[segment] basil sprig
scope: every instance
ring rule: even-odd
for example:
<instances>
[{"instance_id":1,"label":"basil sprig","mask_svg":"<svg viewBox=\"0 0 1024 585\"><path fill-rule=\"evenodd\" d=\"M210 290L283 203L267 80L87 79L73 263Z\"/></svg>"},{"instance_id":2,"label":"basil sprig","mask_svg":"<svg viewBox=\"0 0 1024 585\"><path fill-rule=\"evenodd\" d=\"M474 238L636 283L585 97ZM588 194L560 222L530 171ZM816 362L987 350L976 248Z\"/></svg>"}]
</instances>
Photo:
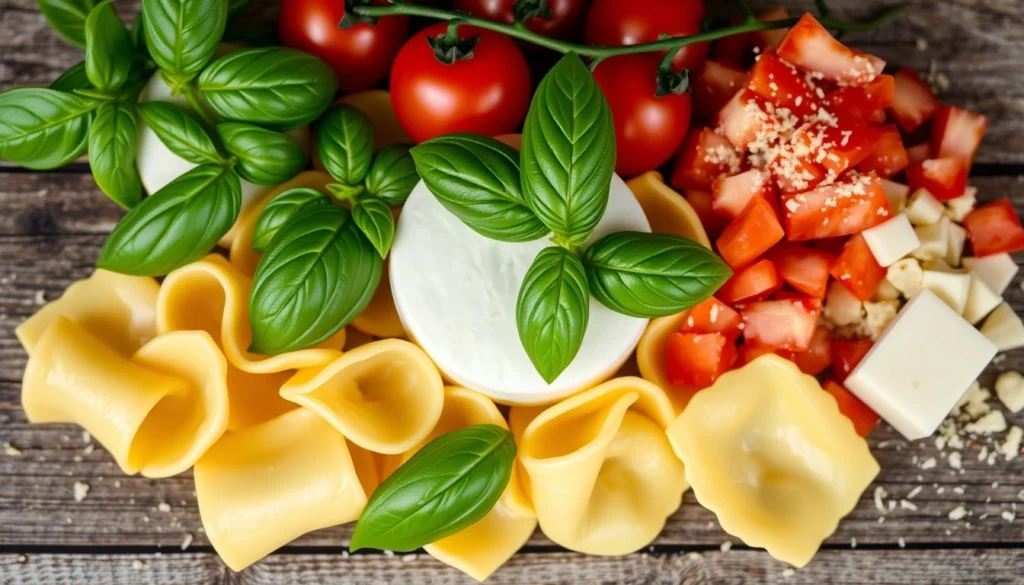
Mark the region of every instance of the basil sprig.
<instances>
[{"instance_id":1,"label":"basil sprig","mask_svg":"<svg viewBox=\"0 0 1024 585\"><path fill-rule=\"evenodd\" d=\"M279 230L307 206L324 205L332 205L330 198L317 190L310 188L292 188L277 195L264 207L253 230L252 245L253 250L261 252L265 251Z\"/></svg>"},{"instance_id":2,"label":"basil sprig","mask_svg":"<svg viewBox=\"0 0 1024 585\"><path fill-rule=\"evenodd\" d=\"M85 66L88 79L95 88L102 91L114 91L121 88L128 79L132 65L133 44L128 30L115 13L112 4L113 0L106 0L91 11L86 19L85 28L86 51Z\"/></svg>"},{"instance_id":3,"label":"basil sprig","mask_svg":"<svg viewBox=\"0 0 1024 585\"><path fill-rule=\"evenodd\" d=\"M368 174L365 180L366 190L392 207L396 207L402 205L408 197L411 191L420 180L413 158L410 154L410 146L402 144L394 144L383 148L375 154Z\"/></svg>"},{"instance_id":4,"label":"basil sprig","mask_svg":"<svg viewBox=\"0 0 1024 585\"><path fill-rule=\"evenodd\" d=\"M374 492L356 525L350 544L350 550L373 548L403 552L414 550L456 533L482 519L495 505L510 481L516 450L511 432L495 425L474 425L441 435L422 448L383 482Z\"/></svg>"},{"instance_id":5,"label":"basil sprig","mask_svg":"<svg viewBox=\"0 0 1024 585\"><path fill-rule=\"evenodd\" d=\"M44 170L62 166L82 155L87 149L88 127L92 112L99 108L104 102L95 98L43 88L16 88L0 94L0 157L31 169Z\"/></svg>"},{"instance_id":6,"label":"basil sprig","mask_svg":"<svg viewBox=\"0 0 1024 585\"><path fill-rule=\"evenodd\" d=\"M353 218L357 226L378 252L382 258L386 257L393 242L395 230L395 225L392 212L387 203L378 198L365 198L357 203L352 210Z\"/></svg>"},{"instance_id":7,"label":"basil sprig","mask_svg":"<svg viewBox=\"0 0 1024 585\"><path fill-rule=\"evenodd\" d=\"M373 147L374 133L371 121L360 111L352 107L336 107L328 111L318 124L316 148L319 157L327 172L337 181L345 185L361 185L366 177L373 157Z\"/></svg>"},{"instance_id":8,"label":"basil sprig","mask_svg":"<svg viewBox=\"0 0 1024 585\"><path fill-rule=\"evenodd\" d=\"M142 19L145 43L150 55L162 71L172 82L172 86L186 82L196 77L213 57L226 26L227 16L227 0L142 0Z\"/></svg>"},{"instance_id":9,"label":"basil sprig","mask_svg":"<svg viewBox=\"0 0 1024 585\"><path fill-rule=\"evenodd\" d=\"M250 124L233 122L225 122L217 125L215 131L228 153L237 158L236 171L245 179L258 185L273 186L288 180L300 172L306 166L306 156L300 144L285 134Z\"/></svg>"},{"instance_id":10,"label":"basil sprig","mask_svg":"<svg viewBox=\"0 0 1024 585\"><path fill-rule=\"evenodd\" d=\"M120 102L107 102L99 107L90 127L89 138L90 165L96 183L107 196L125 208L131 208L141 200L142 191L141 180L136 164L136 156L138 125L135 113L131 104Z\"/></svg>"},{"instance_id":11,"label":"basil sprig","mask_svg":"<svg viewBox=\"0 0 1024 585\"><path fill-rule=\"evenodd\" d=\"M87 17L94 7L99 4L99 0L36 0L40 10L51 27L63 37L78 46L84 47L86 43L84 30Z\"/></svg>"},{"instance_id":12,"label":"basil sprig","mask_svg":"<svg viewBox=\"0 0 1024 585\"><path fill-rule=\"evenodd\" d=\"M167 148L173 153L189 162L200 164L208 162L221 163L222 158L213 141L203 126L188 113L174 104L165 102L144 102L137 105L139 115Z\"/></svg>"}]
</instances>

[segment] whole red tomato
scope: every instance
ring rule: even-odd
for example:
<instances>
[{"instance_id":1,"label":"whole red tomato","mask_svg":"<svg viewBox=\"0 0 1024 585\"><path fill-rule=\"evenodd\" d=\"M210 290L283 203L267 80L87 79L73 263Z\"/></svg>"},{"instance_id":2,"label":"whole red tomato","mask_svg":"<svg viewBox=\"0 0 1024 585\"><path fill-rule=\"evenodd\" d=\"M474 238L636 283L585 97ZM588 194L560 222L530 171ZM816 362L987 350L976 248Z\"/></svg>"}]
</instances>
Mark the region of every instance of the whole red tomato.
<instances>
[{"instance_id":1,"label":"whole red tomato","mask_svg":"<svg viewBox=\"0 0 1024 585\"><path fill-rule=\"evenodd\" d=\"M448 23L438 23L422 30L407 41L394 60L390 86L394 110L402 126L413 139L420 142L436 136L453 132L470 132L493 136L509 133L516 129L525 117L531 96L530 74L526 61L516 44L509 38L498 33L469 26L459 26L458 33L461 38L480 37L470 56L449 64L440 62L426 39L445 34Z\"/></svg>"},{"instance_id":2,"label":"whole red tomato","mask_svg":"<svg viewBox=\"0 0 1024 585\"><path fill-rule=\"evenodd\" d=\"M589 0L550 0L548 4L552 15L549 19L534 18L528 19L525 24L528 29L540 34L554 38L565 39L572 38L580 28L581 21ZM497 22L512 24L514 20L513 6L517 0L456 0L455 4L457 9L477 17Z\"/></svg>"},{"instance_id":3,"label":"whole red tomato","mask_svg":"<svg viewBox=\"0 0 1024 585\"><path fill-rule=\"evenodd\" d=\"M657 41L660 34L676 36L697 34L701 31L701 24L707 13L702 0L594 0L587 15L584 36L587 43L592 45L613 46L631 45ZM709 51L710 43L705 42L688 45L679 50L672 61L677 71L684 68L694 69L702 63Z\"/></svg>"},{"instance_id":4,"label":"whole red tomato","mask_svg":"<svg viewBox=\"0 0 1024 585\"><path fill-rule=\"evenodd\" d=\"M330 66L338 76L340 92L347 93L370 88L386 77L391 63L409 34L409 19L405 16L384 16L374 25L360 23L346 29L338 28L345 13L344 2L340 0L281 0L279 23L279 33L282 44L317 56Z\"/></svg>"},{"instance_id":5,"label":"whole red tomato","mask_svg":"<svg viewBox=\"0 0 1024 585\"><path fill-rule=\"evenodd\" d=\"M657 97L657 72L661 59L659 55L649 53L612 57L601 62L593 73L609 104L615 129L617 150L616 173L625 176L633 176L656 168L668 161L680 146L688 131L691 115L691 98L688 92Z\"/></svg>"}]
</instances>

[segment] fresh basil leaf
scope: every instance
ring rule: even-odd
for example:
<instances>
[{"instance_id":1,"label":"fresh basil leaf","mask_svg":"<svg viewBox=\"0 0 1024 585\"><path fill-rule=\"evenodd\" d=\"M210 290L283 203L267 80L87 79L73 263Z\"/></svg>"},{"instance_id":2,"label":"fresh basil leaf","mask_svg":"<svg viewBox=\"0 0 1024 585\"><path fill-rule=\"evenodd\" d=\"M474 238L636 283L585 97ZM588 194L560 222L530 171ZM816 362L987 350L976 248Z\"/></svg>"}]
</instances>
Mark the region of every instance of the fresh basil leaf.
<instances>
[{"instance_id":1,"label":"fresh basil leaf","mask_svg":"<svg viewBox=\"0 0 1024 585\"><path fill-rule=\"evenodd\" d=\"M304 151L299 143L285 134L250 124L231 122L217 124L215 130L226 150L238 159L236 169L243 178L258 185L271 186L280 184L292 178L306 166L307 159Z\"/></svg>"},{"instance_id":2,"label":"fresh basil leaf","mask_svg":"<svg viewBox=\"0 0 1024 585\"><path fill-rule=\"evenodd\" d=\"M416 168L426 185L442 205L473 230L488 238L511 242L534 241L550 232L540 221L526 203L520 185L518 154L515 149L493 138L471 134L455 133L431 139L412 148L411 152Z\"/></svg>"},{"instance_id":3,"label":"fresh basil leaf","mask_svg":"<svg viewBox=\"0 0 1024 585\"><path fill-rule=\"evenodd\" d=\"M256 251L263 252L271 245L273 239L281 228L307 206L324 205L333 205L329 196L311 188L293 188L276 195L263 209L253 230L251 248Z\"/></svg>"},{"instance_id":4,"label":"fresh basil leaf","mask_svg":"<svg viewBox=\"0 0 1024 585\"><path fill-rule=\"evenodd\" d=\"M526 200L541 222L569 245L579 245L585 242L601 220L606 209L616 157L614 128L608 103L589 70L575 54L568 54L560 60L541 82L533 99L524 125L521 156L523 189Z\"/></svg>"},{"instance_id":5,"label":"fresh basil leaf","mask_svg":"<svg viewBox=\"0 0 1024 585\"><path fill-rule=\"evenodd\" d=\"M350 550L373 548L396 551L411 551L456 533L482 519L496 504L509 482L517 448L510 432L495 425L473 425L441 435L423 447L384 481L375 491L361 515L351 539Z\"/></svg>"},{"instance_id":6,"label":"fresh basil leaf","mask_svg":"<svg viewBox=\"0 0 1024 585\"><path fill-rule=\"evenodd\" d=\"M521 342L535 368L544 380L550 384L566 369L576 356L582 344L589 320L589 293L586 273L582 264L576 255L561 247L549 247L540 252L527 272L519 292L516 309L517 328Z\"/></svg>"},{"instance_id":7,"label":"fresh basil leaf","mask_svg":"<svg viewBox=\"0 0 1024 585\"><path fill-rule=\"evenodd\" d=\"M112 4L113 0L107 0L94 8L87 17L85 27L86 51L85 65L88 78L96 89L106 92L113 92L121 88L127 80L132 66L134 47L128 30L114 11Z\"/></svg>"},{"instance_id":8,"label":"fresh basil leaf","mask_svg":"<svg viewBox=\"0 0 1024 585\"><path fill-rule=\"evenodd\" d=\"M178 156L192 163L199 164L210 162L218 163L223 161L212 140L203 126L188 113L174 104L156 101L139 103L137 107L140 117L168 149Z\"/></svg>"},{"instance_id":9,"label":"fresh basil leaf","mask_svg":"<svg viewBox=\"0 0 1024 585\"><path fill-rule=\"evenodd\" d=\"M185 173L131 209L117 224L101 250L98 267L121 273L142 276L160 276L206 255L233 225L239 214L241 205L241 187L238 175L226 166L204 163Z\"/></svg>"},{"instance_id":10,"label":"fresh basil leaf","mask_svg":"<svg viewBox=\"0 0 1024 585\"><path fill-rule=\"evenodd\" d=\"M120 102L107 102L98 109L90 126L89 137L89 163L96 183L105 194L118 204L130 209L140 202L142 193L141 179L136 164L138 124L131 104Z\"/></svg>"},{"instance_id":11,"label":"fresh basil leaf","mask_svg":"<svg viewBox=\"0 0 1024 585\"><path fill-rule=\"evenodd\" d=\"M144 16L141 11L136 18L130 30L130 34L134 47L143 52L148 56L148 49L145 44L145 33Z\"/></svg>"},{"instance_id":12,"label":"fresh basil leaf","mask_svg":"<svg viewBox=\"0 0 1024 585\"><path fill-rule=\"evenodd\" d=\"M248 7L252 0L228 0L227 15L228 22L232 20L244 11Z\"/></svg>"},{"instance_id":13,"label":"fresh basil leaf","mask_svg":"<svg viewBox=\"0 0 1024 585\"><path fill-rule=\"evenodd\" d=\"M388 204L380 199L369 197L364 197L357 202L352 211L353 218L356 224L378 252L382 258L386 257L393 242L395 230L395 222Z\"/></svg>"},{"instance_id":14,"label":"fresh basil leaf","mask_svg":"<svg viewBox=\"0 0 1024 585\"><path fill-rule=\"evenodd\" d=\"M253 339L250 351L265 354L275 354L313 346L327 339L363 311L373 296L381 277L383 260L352 220L349 212L337 205L305 207L280 230L261 259L254 277L250 300L250 317Z\"/></svg>"},{"instance_id":15,"label":"fresh basil leaf","mask_svg":"<svg viewBox=\"0 0 1024 585\"><path fill-rule=\"evenodd\" d=\"M404 204L412 190L420 179L408 145L397 144L385 147L376 153L365 181L365 185L368 192L386 202L389 206L394 207Z\"/></svg>"},{"instance_id":16,"label":"fresh basil leaf","mask_svg":"<svg viewBox=\"0 0 1024 585\"><path fill-rule=\"evenodd\" d=\"M374 130L372 124L365 114L350 106L340 105L330 109L319 123L316 132L316 146L318 155L327 172L337 181L348 186L361 185L367 175L373 156Z\"/></svg>"},{"instance_id":17,"label":"fresh basil leaf","mask_svg":"<svg viewBox=\"0 0 1024 585\"><path fill-rule=\"evenodd\" d=\"M163 71L182 82L187 81L197 76L214 56L218 44L224 32L227 19L227 0L142 0L142 8L145 43L151 57Z\"/></svg>"},{"instance_id":18,"label":"fresh basil leaf","mask_svg":"<svg viewBox=\"0 0 1024 585\"><path fill-rule=\"evenodd\" d=\"M583 258L591 291L604 305L617 312L635 317L650 318L678 313L693 306L706 299L722 286L732 274L730 268L712 251L697 243L674 235L633 232L618 232L601 238L586 251Z\"/></svg>"},{"instance_id":19,"label":"fresh basil leaf","mask_svg":"<svg viewBox=\"0 0 1024 585\"><path fill-rule=\"evenodd\" d=\"M86 19L91 10L98 4L100 0L37 0L38 7L51 27L67 40L81 47L86 45L84 28Z\"/></svg>"},{"instance_id":20,"label":"fresh basil leaf","mask_svg":"<svg viewBox=\"0 0 1024 585\"><path fill-rule=\"evenodd\" d=\"M199 88L213 110L225 120L254 123L280 130L289 130L306 124L320 117L331 103L337 90L338 82L333 70L316 57L296 50L279 47L266 47L235 51L220 58L205 69L199 79Z\"/></svg>"},{"instance_id":21,"label":"fresh basil leaf","mask_svg":"<svg viewBox=\"0 0 1024 585\"><path fill-rule=\"evenodd\" d=\"M60 92L71 93L79 89L92 89L93 87L88 78L85 68L85 61L81 61L68 69L60 76L50 84L49 88Z\"/></svg>"},{"instance_id":22,"label":"fresh basil leaf","mask_svg":"<svg viewBox=\"0 0 1024 585\"><path fill-rule=\"evenodd\" d=\"M86 151L90 114L104 102L88 97L42 88L16 88L0 94L0 158L37 170L51 169L62 166L82 155Z\"/></svg>"}]
</instances>

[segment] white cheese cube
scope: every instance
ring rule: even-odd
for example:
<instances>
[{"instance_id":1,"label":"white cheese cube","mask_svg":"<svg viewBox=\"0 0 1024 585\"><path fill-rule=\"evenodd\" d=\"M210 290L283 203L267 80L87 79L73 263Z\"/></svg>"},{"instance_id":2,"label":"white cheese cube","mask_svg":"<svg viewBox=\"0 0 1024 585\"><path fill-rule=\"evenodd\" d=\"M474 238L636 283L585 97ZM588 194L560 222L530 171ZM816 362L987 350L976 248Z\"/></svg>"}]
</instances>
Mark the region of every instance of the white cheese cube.
<instances>
[{"instance_id":1,"label":"white cheese cube","mask_svg":"<svg viewBox=\"0 0 1024 585\"><path fill-rule=\"evenodd\" d=\"M1024 324L1009 304L1004 302L992 312L981 327L981 331L1001 352L1024 347Z\"/></svg>"},{"instance_id":2,"label":"white cheese cube","mask_svg":"<svg viewBox=\"0 0 1024 585\"><path fill-rule=\"evenodd\" d=\"M967 257L962 260L963 266L983 280L994 293L1002 295L1008 287L1018 271L1018 267L1010 255L1004 253L981 257Z\"/></svg>"},{"instance_id":3,"label":"white cheese cube","mask_svg":"<svg viewBox=\"0 0 1024 585\"><path fill-rule=\"evenodd\" d=\"M944 214L956 222L962 222L967 215L976 207L977 201L976 197L977 193L977 188L972 186L968 186L963 195L946 202L947 207Z\"/></svg>"},{"instance_id":4,"label":"white cheese cube","mask_svg":"<svg viewBox=\"0 0 1024 585\"><path fill-rule=\"evenodd\" d=\"M945 259L951 266L958 267L961 265L963 252L967 241L967 232L960 224L950 221L948 228L948 244Z\"/></svg>"},{"instance_id":5,"label":"white cheese cube","mask_svg":"<svg viewBox=\"0 0 1024 585\"><path fill-rule=\"evenodd\" d=\"M957 273L932 270L924 270L923 277L923 287L929 290L937 296L959 315L963 313L969 296L971 280L970 275Z\"/></svg>"},{"instance_id":6,"label":"white cheese cube","mask_svg":"<svg viewBox=\"0 0 1024 585\"><path fill-rule=\"evenodd\" d=\"M910 190L908 186L885 179L881 179L892 214L897 214L902 212L906 206Z\"/></svg>"},{"instance_id":7,"label":"white cheese cube","mask_svg":"<svg viewBox=\"0 0 1024 585\"><path fill-rule=\"evenodd\" d=\"M918 260L912 258L908 258L895 263L888 268L886 280L902 293L905 297L909 298L913 297L919 293L923 286L923 271L921 265Z\"/></svg>"},{"instance_id":8,"label":"white cheese cube","mask_svg":"<svg viewBox=\"0 0 1024 585\"><path fill-rule=\"evenodd\" d=\"M884 267L890 266L918 248L920 242L913 227L905 214L901 213L884 222L861 232L866 242L877 262Z\"/></svg>"},{"instance_id":9,"label":"white cheese cube","mask_svg":"<svg viewBox=\"0 0 1024 585\"><path fill-rule=\"evenodd\" d=\"M823 308L823 313L826 319L838 326L843 326L857 324L863 320L863 303L858 299L843 285L837 281L831 281Z\"/></svg>"},{"instance_id":10,"label":"white cheese cube","mask_svg":"<svg viewBox=\"0 0 1024 585\"><path fill-rule=\"evenodd\" d=\"M930 291L925 290L908 303L885 333L845 382L845 386L908 439L915 440L931 435L996 353L996 347Z\"/></svg>"},{"instance_id":11,"label":"white cheese cube","mask_svg":"<svg viewBox=\"0 0 1024 585\"><path fill-rule=\"evenodd\" d=\"M874 301L898 300L902 293L887 279L883 279L876 290L873 296Z\"/></svg>"},{"instance_id":12,"label":"white cheese cube","mask_svg":"<svg viewBox=\"0 0 1024 585\"><path fill-rule=\"evenodd\" d=\"M930 225L915 227L915 232L921 244L910 255L923 261L929 261L945 257L947 253L949 241L949 228L951 221L947 218L939 218L942 220Z\"/></svg>"},{"instance_id":13,"label":"white cheese cube","mask_svg":"<svg viewBox=\"0 0 1024 585\"><path fill-rule=\"evenodd\" d=\"M916 191L912 196L905 210L910 221L915 225L925 226L937 223L941 217L945 208L942 203L935 198L930 192L922 188Z\"/></svg>"},{"instance_id":14,"label":"white cheese cube","mask_svg":"<svg viewBox=\"0 0 1024 585\"><path fill-rule=\"evenodd\" d=\"M1002 298L991 290L976 274L970 274L970 286L968 298L963 313L963 317L969 322L976 325L997 307L1001 304Z\"/></svg>"},{"instance_id":15,"label":"white cheese cube","mask_svg":"<svg viewBox=\"0 0 1024 585\"><path fill-rule=\"evenodd\" d=\"M1002 374L998 377L995 383L995 391L1000 401L1013 413L1018 413L1024 409L1024 377L1020 372L1010 371Z\"/></svg>"},{"instance_id":16,"label":"white cheese cube","mask_svg":"<svg viewBox=\"0 0 1024 585\"><path fill-rule=\"evenodd\" d=\"M943 258L936 258L922 263L922 269L943 272L959 273L963 271L954 268Z\"/></svg>"}]
</instances>

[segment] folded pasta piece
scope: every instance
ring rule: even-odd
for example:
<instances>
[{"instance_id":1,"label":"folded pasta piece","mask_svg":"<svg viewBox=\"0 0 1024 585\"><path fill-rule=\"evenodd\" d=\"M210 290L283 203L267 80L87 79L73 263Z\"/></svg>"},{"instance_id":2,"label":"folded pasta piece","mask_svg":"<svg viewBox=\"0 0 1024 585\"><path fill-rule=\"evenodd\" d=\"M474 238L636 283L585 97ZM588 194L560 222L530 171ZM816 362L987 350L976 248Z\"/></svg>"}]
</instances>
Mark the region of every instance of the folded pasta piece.
<instances>
[{"instance_id":1,"label":"folded pasta piece","mask_svg":"<svg viewBox=\"0 0 1024 585\"><path fill-rule=\"evenodd\" d=\"M564 400L536 415L522 433L519 443L519 457L528 476L529 489L542 531L555 542L570 549L589 554L614 555L634 552L654 540L671 514L680 506L687 485L683 466L673 453L665 433L674 416L671 404L660 388L640 378L617 378Z\"/></svg>"},{"instance_id":2,"label":"folded pasta piece","mask_svg":"<svg viewBox=\"0 0 1024 585\"><path fill-rule=\"evenodd\" d=\"M636 354L638 368L642 377L662 388L671 400L676 412L682 412L691 399L698 391L682 386L670 383L665 368L665 345L669 337L682 329L689 312L684 311L677 314L653 319L649 324L638 344Z\"/></svg>"},{"instance_id":3,"label":"folded pasta piece","mask_svg":"<svg viewBox=\"0 0 1024 585\"><path fill-rule=\"evenodd\" d=\"M272 420L225 436L195 465L194 476L200 514L207 536L217 552L231 569L239 571L307 532L356 520L368 501L369 490L361 483L364 473L373 478L373 470L359 469L364 461L353 456L344 437L328 423L311 411L299 408Z\"/></svg>"},{"instance_id":4,"label":"folded pasta piece","mask_svg":"<svg viewBox=\"0 0 1024 585\"><path fill-rule=\"evenodd\" d=\"M281 389L281 396L318 413L350 440L365 449L381 454L400 454L420 444L434 428L441 414L444 397L443 383L437 368L421 348L404 340L388 339L373 342L349 351L321 368L300 369Z\"/></svg>"},{"instance_id":5,"label":"folded pasta piece","mask_svg":"<svg viewBox=\"0 0 1024 585\"><path fill-rule=\"evenodd\" d=\"M397 312L391 290L389 274L389 263L385 261L382 276L373 296L365 309L352 320L351 326L368 335L379 338L405 337L406 333Z\"/></svg>"},{"instance_id":6,"label":"folded pasta piece","mask_svg":"<svg viewBox=\"0 0 1024 585\"><path fill-rule=\"evenodd\" d=\"M697 242L708 248L711 248L710 240L697 213L685 198L664 183L662 175L657 171L650 171L628 181L627 185L636 197L649 221L652 232L672 234Z\"/></svg>"},{"instance_id":7,"label":"folded pasta piece","mask_svg":"<svg viewBox=\"0 0 1024 585\"><path fill-rule=\"evenodd\" d=\"M27 417L33 423L59 422L79 424L109 450L126 474L142 473L146 477L168 477L187 470L218 440L227 428L228 413L227 364L215 342L205 332L177 332L159 336L142 347L131 359L125 358L82 326L60 316L39 339L29 360L23 381L22 400Z\"/></svg>"},{"instance_id":8,"label":"folded pasta piece","mask_svg":"<svg viewBox=\"0 0 1024 585\"><path fill-rule=\"evenodd\" d=\"M47 304L14 330L26 353L32 354L36 344L48 328L60 317L67 318L83 327L120 355L128 358L141 346L156 335L156 324L155 313L159 286L153 278L123 275L98 268L89 278L75 282L64 293L60 298Z\"/></svg>"},{"instance_id":9,"label":"folded pasta piece","mask_svg":"<svg viewBox=\"0 0 1024 585\"><path fill-rule=\"evenodd\" d=\"M697 394L667 433L677 454L685 463L687 477L699 502L717 515L723 529L752 546L763 547L775 558L800 567L808 564L823 540L836 530L839 520L853 509L860 496L880 470L865 441L855 431L851 421L841 414L833 397L789 361L771 354L758 358L742 368L723 375L714 385Z\"/></svg>"}]
</instances>

